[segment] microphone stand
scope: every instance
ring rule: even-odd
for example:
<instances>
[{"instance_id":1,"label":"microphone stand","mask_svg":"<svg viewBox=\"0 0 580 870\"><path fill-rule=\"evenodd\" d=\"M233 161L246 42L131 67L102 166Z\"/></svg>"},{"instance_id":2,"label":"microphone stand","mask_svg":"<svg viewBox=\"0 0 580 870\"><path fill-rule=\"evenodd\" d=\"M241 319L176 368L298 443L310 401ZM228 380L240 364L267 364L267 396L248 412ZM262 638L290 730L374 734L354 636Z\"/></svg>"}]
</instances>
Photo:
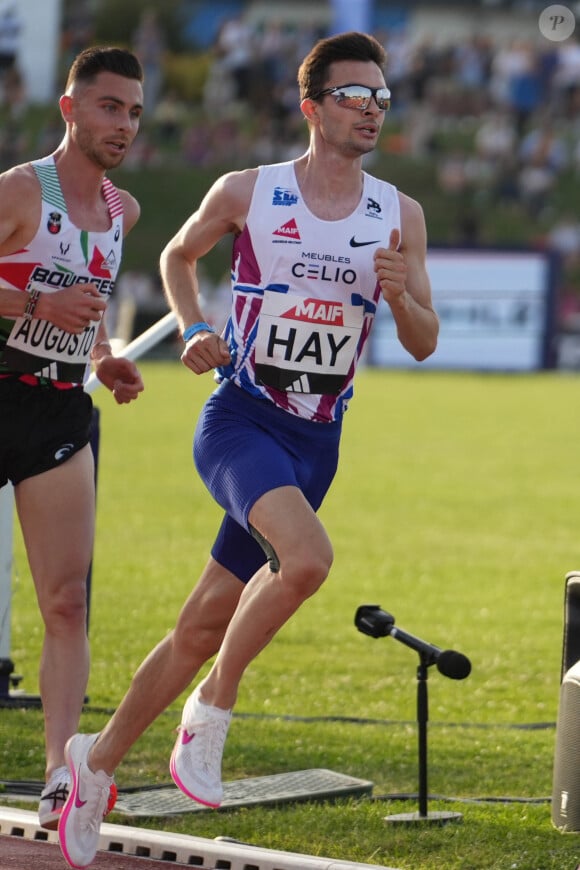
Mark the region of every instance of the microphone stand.
<instances>
[{"instance_id":1,"label":"microphone stand","mask_svg":"<svg viewBox=\"0 0 580 870\"><path fill-rule=\"evenodd\" d=\"M436 662L438 649L425 644L401 631L394 630L395 620L392 615L381 610L378 605L362 605L357 610L355 616L355 626L362 632L374 638L393 636L418 652L420 660L417 670L417 710L419 773L419 788L418 793L419 809L417 813L409 813L395 814L384 817L384 821L395 823L430 822L441 824L462 819L462 814L448 811L437 811L429 814L427 809L428 795L427 754L428 694L427 690L428 668ZM468 675L468 669L466 672L453 674L457 679Z\"/></svg>"},{"instance_id":2,"label":"microphone stand","mask_svg":"<svg viewBox=\"0 0 580 870\"><path fill-rule=\"evenodd\" d=\"M462 819L462 814L450 811L435 811L429 814L428 809L427 737L428 719L428 691L427 687L428 673L428 667L435 662L425 652L419 652L420 662L417 668L417 715L418 737L418 812L395 814L384 817L384 822L395 823L403 823L430 822L438 824L444 824L451 821L458 821Z\"/></svg>"},{"instance_id":3,"label":"microphone stand","mask_svg":"<svg viewBox=\"0 0 580 870\"><path fill-rule=\"evenodd\" d=\"M427 688L428 668L426 657L422 654L420 658L420 663L417 669L417 713L418 735L418 758L419 762L418 775L419 788L418 793L419 817L427 817L428 787L427 762L427 734L428 712L428 695Z\"/></svg>"}]
</instances>

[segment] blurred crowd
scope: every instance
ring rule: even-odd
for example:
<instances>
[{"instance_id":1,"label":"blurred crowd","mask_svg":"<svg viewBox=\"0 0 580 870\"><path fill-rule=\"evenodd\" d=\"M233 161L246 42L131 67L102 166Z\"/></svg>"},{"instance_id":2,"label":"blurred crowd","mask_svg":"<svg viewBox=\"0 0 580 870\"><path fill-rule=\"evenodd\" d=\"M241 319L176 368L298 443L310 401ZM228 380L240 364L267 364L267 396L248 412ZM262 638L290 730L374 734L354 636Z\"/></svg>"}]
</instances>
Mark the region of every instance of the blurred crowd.
<instances>
[{"instance_id":1,"label":"blurred crowd","mask_svg":"<svg viewBox=\"0 0 580 870\"><path fill-rule=\"evenodd\" d=\"M561 253L567 274L580 275L580 222L577 212L561 214L551 208L551 194L563 174L580 181L580 42L573 36L562 42L516 38L508 42L477 33L454 44L414 40L401 30L375 34L388 50L387 81L394 97L381 140L380 152L433 161L439 190L446 196L469 200L477 211L501 202L543 225L543 242ZM303 152L308 136L299 108L296 75L299 62L322 32L310 27L286 26L275 20L255 27L242 17L225 19L208 51L200 52L204 78L196 100L185 100L167 77L168 50L165 35L155 12L145 8L132 35L132 48L144 64L146 76L144 124L125 165L133 169L159 165L239 168L254 164L289 159ZM20 121L26 106L26 94L15 62L2 54L2 24L0 20L0 75L5 117L0 133L0 169L50 150L59 142L63 131L57 114L39 130L34 142L24 133ZM62 58L67 64L77 51L90 43L93 34L86 4L78 3L63 34ZM477 226L465 220L463 241L477 241ZM18 33L7 26L7 44L14 49Z\"/></svg>"},{"instance_id":2,"label":"blurred crowd","mask_svg":"<svg viewBox=\"0 0 580 870\"><path fill-rule=\"evenodd\" d=\"M477 34L457 44L443 45L428 41L415 43L403 32L376 34L389 51L388 82L393 94L393 106L383 139L383 149L418 156L438 155L439 183L444 192L455 193L471 188L506 199L520 199L533 215L540 215L558 175L568 167L580 171L580 43L572 37L562 43L516 39L508 43ZM167 160L205 167L228 165L235 167L257 162L290 158L303 150L307 135L299 109L296 73L300 60L321 33L311 28L288 27L275 20L257 27L236 16L224 21L208 54L202 91L195 104L183 100L165 81L166 39L155 12L146 7L134 30L131 46L143 63L146 75L145 127L129 159L134 168ZM0 169L47 147L60 132L58 122L40 131L40 142L29 142L19 134L18 122L26 108L25 89L15 61L18 33L14 6L0 20L0 75L4 105L8 108L7 126L0 135ZM63 54L68 60L92 39L89 7L81 3L70 17L63 35ZM442 154L437 154L441 131L468 131Z\"/></svg>"}]
</instances>

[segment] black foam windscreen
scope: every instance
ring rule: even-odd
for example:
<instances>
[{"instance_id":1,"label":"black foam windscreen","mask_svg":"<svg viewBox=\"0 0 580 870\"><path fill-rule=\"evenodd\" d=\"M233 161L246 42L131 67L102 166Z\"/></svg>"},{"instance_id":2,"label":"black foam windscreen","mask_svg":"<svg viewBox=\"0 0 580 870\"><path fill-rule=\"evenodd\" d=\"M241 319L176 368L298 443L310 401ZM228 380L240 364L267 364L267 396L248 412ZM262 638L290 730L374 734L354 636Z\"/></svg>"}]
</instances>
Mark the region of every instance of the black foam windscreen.
<instances>
[{"instance_id":1,"label":"black foam windscreen","mask_svg":"<svg viewBox=\"0 0 580 870\"><path fill-rule=\"evenodd\" d=\"M465 679L471 673L471 662L466 656L458 652L451 650L444 650L439 655L436 662L438 670L445 676L457 680Z\"/></svg>"}]
</instances>

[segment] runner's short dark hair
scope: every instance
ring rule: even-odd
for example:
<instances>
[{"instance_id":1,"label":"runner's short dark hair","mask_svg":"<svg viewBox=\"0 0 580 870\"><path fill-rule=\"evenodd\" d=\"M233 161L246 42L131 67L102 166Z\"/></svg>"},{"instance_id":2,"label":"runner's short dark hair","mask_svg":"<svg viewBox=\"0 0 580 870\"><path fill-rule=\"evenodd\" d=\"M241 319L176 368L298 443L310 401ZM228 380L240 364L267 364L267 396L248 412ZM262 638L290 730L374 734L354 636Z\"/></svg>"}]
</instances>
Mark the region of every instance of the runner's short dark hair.
<instances>
[{"instance_id":1,"label":"runner's short dark hair","mask_svg":"<svg viewBox=\"0 0 580 870\"><path fill-rule=\"evenodd\" d=\"M298 82L300 90L300 100L309 98L323 90L328 81L328 72L331 64L341 61L352 61L375 62L383 71L387 56L384 48L375 37L362 32L350 31L319 40L304 59L298 71Z\"/></svg>"},{"instance_id":2,"label":"runner's short dark hair","mask_svg":"<svg viewBox=\"0 0 580 870\"><path fill-rule=\"evenodd\" d=\"M70 69L66 84L66 91L77 82L89 82L102 72L110 72L130 79L134 79L143 82L144 76L141 64L137 57L130 51L115 47L90 47L80 52L75 59Z\"/></svg>"}]
</instances>

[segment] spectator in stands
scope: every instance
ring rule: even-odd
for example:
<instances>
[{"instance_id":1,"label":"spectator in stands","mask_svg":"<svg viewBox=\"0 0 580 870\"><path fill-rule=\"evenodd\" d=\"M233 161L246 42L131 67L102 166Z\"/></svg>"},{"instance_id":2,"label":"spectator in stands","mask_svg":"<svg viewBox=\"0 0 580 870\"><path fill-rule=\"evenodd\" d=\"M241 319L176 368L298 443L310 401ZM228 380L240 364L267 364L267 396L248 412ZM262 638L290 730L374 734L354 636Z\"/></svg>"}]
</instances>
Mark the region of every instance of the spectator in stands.
<instances>
[{"instance_id":1,"label":"spectator in stands","mask_svg":"<svg viewBox=\"0 0 580 870\"><path fill-rule=\"evenodd\" d=\"M163 66L165 51L165 38L156 13L152 8L145 8L142 13L137 27L132 38L133 51L139 59L143 68L147 84L144 94L144 107L145 119L152 115L157 105L161 95L163 86Z\"/></svg>"},{"instance_id":2,"label":"spectator in stands","mask_svg":"<svg viewBox=\"0 0 580 870\"><path fill-rule=\"evenodd\" d=\"M550 121L545 121L533 129L523 138L519 151L521 166L519 174L519 189L522 201L532 216L536 217L540 215L546 204L548 194L553 188L559 174L565 167L568 161L567 149L561 138L555 133L553 125Z\"/></svg>"},{"instance_id":3,"label":"spectator in stands","mask_svg":"<svg viewBox=\"0 0 580 870\"><path fill-rule=\"evenodd\" d=\"M2 89L2 102L6 102L8 97L7 88L7 83L14 82L14 74L20 78L18 59L21 36L21 24L15 2L0 11L0 85Z\"/></svg>"},{"instance_id":4,"label":"spectator in stands","mask_svg":"<svg viewBox=\"0 0 580 870\"><path fill-rule=\"evenodd\" d=\"M240 15L226 20L222 25L218 34L215 49L222 70L231 77L233 84L234 98L246 102L250 98L251 76L251 69L253 56L254 42L252 29Z\"/></svg>"}]
</instances>

